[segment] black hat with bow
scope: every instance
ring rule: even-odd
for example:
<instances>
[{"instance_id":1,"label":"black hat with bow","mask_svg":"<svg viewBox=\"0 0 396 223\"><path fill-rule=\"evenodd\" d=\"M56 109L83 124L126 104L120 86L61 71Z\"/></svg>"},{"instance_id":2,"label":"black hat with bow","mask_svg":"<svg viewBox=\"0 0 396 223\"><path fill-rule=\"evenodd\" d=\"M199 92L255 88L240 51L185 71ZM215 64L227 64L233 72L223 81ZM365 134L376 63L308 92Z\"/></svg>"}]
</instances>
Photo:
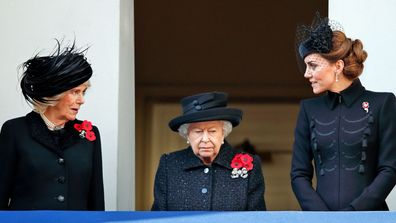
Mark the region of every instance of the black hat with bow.
<instances>
[{"instance_id":1,"label":"black hat with bow","mask_svg":"<svg viewBox=\"0 0 396 223\"><path fill-rule=\"evenodd\" d=\"M228 96L227 93L221 92L207 92L186 97L181 100L181 104L183 109L183 115L177 117L173 119L169 122L169 126L173 131L177 132L179 128L182 124L188 123L208 121L219 120L223 120L230 121L233 127L238 126L242 118L242 112L240 109L232 108L227 108L227 100Z\"/></svg>"}]
</instances>

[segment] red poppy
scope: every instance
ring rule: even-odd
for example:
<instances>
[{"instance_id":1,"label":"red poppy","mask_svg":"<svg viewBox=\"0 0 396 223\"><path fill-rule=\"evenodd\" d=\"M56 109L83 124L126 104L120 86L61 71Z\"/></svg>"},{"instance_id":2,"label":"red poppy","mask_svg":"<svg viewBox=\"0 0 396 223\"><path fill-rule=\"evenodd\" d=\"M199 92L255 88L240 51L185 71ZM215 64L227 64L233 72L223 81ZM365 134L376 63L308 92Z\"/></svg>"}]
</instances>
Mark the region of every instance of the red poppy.
<instances>
[{"instance_id":1,"label":"red poppy","mask_svg":"<svg viewBox=\"0 0 396 223\"><path fill-rule=\"evenodd\" d=\"M89 121L85 120L81 123L81 127L83 130L90 131L92 130L92 123Z\"/></svg>"},{"instance_id":2,"label":"red poppy","mask_svg":"<svg viewBox=\"0 0 396 223\"><path fill-rule=\"evenodd\" d=\"M253 158L248 154L242 154L240 158L242 163L246 165L247 164L251 163L253 160Z\"/></svg>"},{"instance_id":3,"label":"red poppy","mask_svg":"<svg viewBox=\"0 0 396 223\"><path fill-rule=\"evenodd\" d=\"M96 140L95 132L91 131L93 127L92 128L92 123L89 121L85 120L80 124L78 123L74 124L74 128L81 134L78 135L82 138L85 138L90 141L92 141Z\"/></svg>"},{"instance_id":4,"label":"red poppy","mask_svg":"<svg viewBox=\"0 0 396 223\"><path fill-rule=\"evenodd\" d=\"M249 171L253 169L253 163L251 162L252 163L245 164L244 167Z\"/></svg>"},{"instance_id":5,"label":"red poppy","mask_svg":"<svg viewBox=\"0 0 396 223\"><path fill-rule=\"evenodd\" d=\"M231 166L234 170L234 168L240 169L241 168L246 168L248 171L253 169L253 157L248 154L240 154L242 153L235 155L231 162Z\"/></svg>"},{"instance_id":6,"label":"red poppy","mask_svg":"<svg viewBox=\"0 0 396 223\"><path fill-rule=\"evenodd\" d=\"M74 127L77 131L81 131L82 129L82 128L81 124L77 123L73 125L75 126Z\"/></svg>"},{"instance_id":7,"label":"red poppy","mask_svg":"<svg viewBox=\"0 0 396 223\"><path fill-rule=\"evenodd\" d=\"M231 167L234 168L238 168L236 169L242 168L242 162L241 162L238 160L233 159L231 163Z\"/></svg>"},{"instance_id":8,"label":"red poppy","mask_svg":"<svg viewBox=\"0 0 396 223\"><path fill-rule=\"evenodd\" d=\"M96 137L93 131L87 131L85 134L85 138L90 141L94 141L96 138Z\"/></svg>"}]
</instances>

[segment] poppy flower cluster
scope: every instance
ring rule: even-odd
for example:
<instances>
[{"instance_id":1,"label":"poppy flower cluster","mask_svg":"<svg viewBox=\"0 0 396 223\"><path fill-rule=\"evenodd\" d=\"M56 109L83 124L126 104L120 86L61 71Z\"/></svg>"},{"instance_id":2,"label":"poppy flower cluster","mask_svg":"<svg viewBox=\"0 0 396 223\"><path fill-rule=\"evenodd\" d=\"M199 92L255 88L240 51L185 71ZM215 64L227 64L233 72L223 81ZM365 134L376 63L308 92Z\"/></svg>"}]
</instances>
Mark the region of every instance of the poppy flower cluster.
<instances>
[{"instance_id":1,"label":"poppy flower cluster","mask_svg":"<svg viewBox=\"0 0 396 223\"><path fill-rule=\"evenodd\" d=\"M74 128L81 133L78 135L82 138L86 138L87 140L92 141L96 140L96 138L95 133L91 130L93 129L92 124L90 121L85 120L80 124L78 123L74 124Z\"/></svg>"},{"instance_id":2,"label":"poppy flower cluster","mask_svg":"<svg viewBox=\"0 0 396 223\"><path fill-rule=\"evenodd\" d=\"M253 164L253 158L252 156L248 154L244 154L240 153L240 154L235 155L231 162L231 168L233 168L231 176L233 178L238 178L239 176L243 178L246 178L248 175L248 171L252 170L254 165Z\"/></svg>"}]
</instances>

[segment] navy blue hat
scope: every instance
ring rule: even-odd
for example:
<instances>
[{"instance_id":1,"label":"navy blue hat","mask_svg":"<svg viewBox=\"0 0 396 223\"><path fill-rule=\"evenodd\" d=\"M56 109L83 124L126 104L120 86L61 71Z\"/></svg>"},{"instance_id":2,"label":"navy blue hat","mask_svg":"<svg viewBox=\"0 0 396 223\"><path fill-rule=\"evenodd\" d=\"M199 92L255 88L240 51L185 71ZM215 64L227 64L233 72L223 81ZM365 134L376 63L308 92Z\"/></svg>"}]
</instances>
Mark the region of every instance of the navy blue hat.
<instances>
[{"instance_id":1,"label":"navy blue hat","mask_svg":"<svg viewBox=\"0 0 396 223\"><path fill-rule=\"evenodd\" d=\"M221 92L207 92L186 97L181 100L181 104L183 109L183 115L177 117L173 119L169 122L169 126L173 131L177 132L179 127L183 124L188 123L207 121L216 120L223 120L230 121L233 127L238 126L242 118L242 111L239 109L231 108L227 108L227 100L228 96L227 93Z\"/></svg>"},{"instance_id":2,"label":"navy blue hat","mask_svg":"<svg viewBox=\"0 0 396 223\"><path fill-rule=\"evenodd\" d=\"M317 12L311 26L307 26L303 25L297 27L296 37L296 41L298 46L298 50L299 56L303 59L308 55L312 53L329 53L332 48L332 40L333 32L331 28L329 23L329 19L325 17L323 18L319 17L321 16Z\"/></svg>"}]
</instances>

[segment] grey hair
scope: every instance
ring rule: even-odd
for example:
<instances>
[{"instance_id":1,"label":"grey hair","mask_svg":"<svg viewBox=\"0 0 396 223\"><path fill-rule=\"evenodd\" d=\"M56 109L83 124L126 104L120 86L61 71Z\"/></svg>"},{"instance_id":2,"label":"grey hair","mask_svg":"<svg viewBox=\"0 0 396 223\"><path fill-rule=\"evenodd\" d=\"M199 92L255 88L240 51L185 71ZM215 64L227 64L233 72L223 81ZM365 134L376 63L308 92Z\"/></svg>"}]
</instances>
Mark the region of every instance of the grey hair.
<instances>
[{"instance_id":1,"label":"grey hair","mask_svg":"<svg viewBox=\"0 0 396 223\"><path fill-rule=\"evenodd\" d=\"M226 138L232 131L233 127L230 121L221 120L223 123L223 128L224 138ZM188 139L188 130L190 123L184 123L178 128L179 136L180 134L183 138Z\"/></svg>"}]
</instances>

